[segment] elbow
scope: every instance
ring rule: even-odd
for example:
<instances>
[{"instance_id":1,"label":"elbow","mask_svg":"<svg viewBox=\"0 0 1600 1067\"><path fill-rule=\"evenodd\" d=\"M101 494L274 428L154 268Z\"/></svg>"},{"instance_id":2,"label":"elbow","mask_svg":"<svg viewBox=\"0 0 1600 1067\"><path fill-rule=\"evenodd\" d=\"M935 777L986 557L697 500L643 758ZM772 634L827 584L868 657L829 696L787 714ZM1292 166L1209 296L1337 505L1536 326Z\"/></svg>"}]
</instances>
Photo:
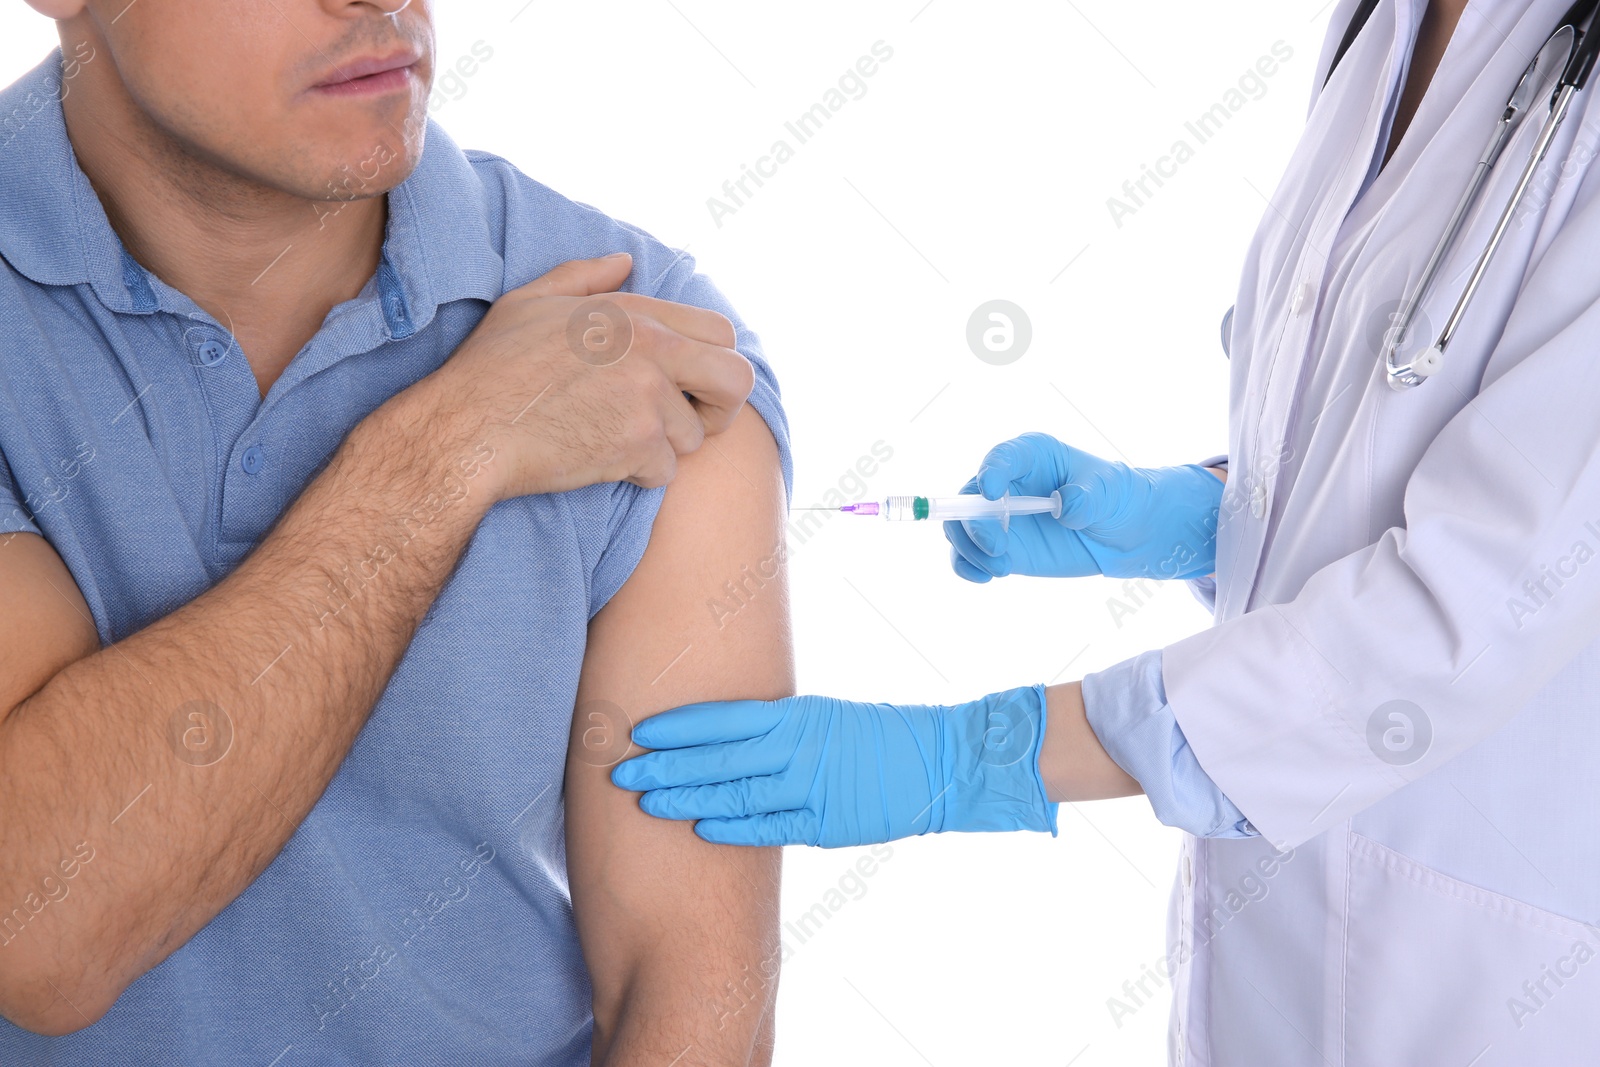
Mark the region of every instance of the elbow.
<instances>
[{"instance_id":1,"label":"elbow","mask_svg":"<svg viewBox=\"0 0 1600 1067\"><path fill-rule=\"evenodd\" d=\"M60 1010L49 1008L38 1010L23 1008L13 1010L9 1004L0 1009L0 1015L19 1028L42 1037L65 1037L84 1029L97 1020L80 1015L64 1003L60 1003Z\"/></svg>"},{"instance_id":2,"label":"elbow","mask_svg":"<svg viewBox=\"0 0 1600 1067\"><path fill-rule=\"evenodd\" d=\"M106 996L97 990L81 991L81 974L76 978L26 959L5 959L6 955L22 947L13 943L0 948L0 1016L23 1030L45 1037L64 1037L83 1030L102 1019L115 1002L116 996ZM71 997L63 990L73 990Z\"/></svg>"},{"instance_id":3,"label":"elbow","mask_svg":"<svg viewBox=\"0 0 1600 1067\"><path fill-rule=\"evenodd\" d=\"M105 1010L97 1009L85 1004L74 1005L47 988L45 996L32 995L17 997L0 994L0 1015L19 1028L44 1037L64 1037L86 1029L105 1015Z\"/></svg>"}]
</instances>

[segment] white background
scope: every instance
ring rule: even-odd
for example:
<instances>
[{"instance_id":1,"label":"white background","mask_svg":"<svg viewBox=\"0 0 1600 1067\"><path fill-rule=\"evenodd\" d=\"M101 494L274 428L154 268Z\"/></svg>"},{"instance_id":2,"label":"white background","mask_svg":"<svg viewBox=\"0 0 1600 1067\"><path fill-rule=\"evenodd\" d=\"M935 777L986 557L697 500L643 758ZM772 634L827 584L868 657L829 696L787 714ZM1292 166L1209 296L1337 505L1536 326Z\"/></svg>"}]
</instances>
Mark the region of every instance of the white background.
<instances>
[{"instance_id":1,"label":"white background","mask_svg":"<svg viewBox=\"0 0 1600 1067\"><path fill-rule=\"evenodd\" d=\"M440 72L483 42L494 55L437 96L430 110L461 146L494 150L545 183L690 251L759 332L781 381L796 444L796 506L818 503L834 488L852 499L955 491L995 442L1041 429L1092 452L1146 466L1191 462L1226 449L1226 362L1217 337L1248 242L1301 128L1330 7L1321 0L1178 3L829 0L800 5L671 0L563 4L547 0L474 0L437 5ZM861 851L789 850L782 915L791 924L820 902L830 917L804 939L791 930L779 1001L779 1065L1161 1064L1169 991L1115 1021L1107 1003L1160 959L1178 833L1157 824L1143 798L1060 808L1060 835L949 835L901 841L868 879L850 878ZM1069 680L1204 628L1208 617L1182 584L1160 589L1119 625L1107 606L1122 582L1011 579L976 587L953 577L939 529L833 516L815 535L789 542L801 690L875 700L950 703L1019 684ZM968 315L995 297L1019 304L1032 319L1032 347L1005 367L979 361L965 342ZM54 26L15 1L0 8L0 82L11 82L55 44ZM894 53L811 141L799 146L783 125L812 106L880 40ZM1202 146L1183 126L1218 102L1280 40L1294 55ZM1105 202L1183 138L1196 155L1118 227ZM706 203L782 137L795 156L719 226ZM894 455L859 484L851 472L880 440Z\"/></svg>"}]
</instances>

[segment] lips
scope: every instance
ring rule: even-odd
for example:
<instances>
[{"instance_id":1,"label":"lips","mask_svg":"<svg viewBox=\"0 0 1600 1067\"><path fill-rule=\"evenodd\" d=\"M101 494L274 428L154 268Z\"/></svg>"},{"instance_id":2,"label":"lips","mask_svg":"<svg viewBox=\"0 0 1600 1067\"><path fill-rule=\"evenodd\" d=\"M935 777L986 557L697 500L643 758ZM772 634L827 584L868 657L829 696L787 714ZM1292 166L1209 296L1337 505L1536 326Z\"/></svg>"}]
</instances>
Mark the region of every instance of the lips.
<instances>
[{"instance_id":1,"label":"lips","mask_svg":"<svg viewBox=\"0 0 1600 1067\"><path fill-rule=\"evenodd\" d=\"M354 82L410 67L419 61L420 55L412 49L379 56L359 57L344 63L336 64L331 72L313 87L321 89L347 87Z\"/></svg>"}]
</instances>

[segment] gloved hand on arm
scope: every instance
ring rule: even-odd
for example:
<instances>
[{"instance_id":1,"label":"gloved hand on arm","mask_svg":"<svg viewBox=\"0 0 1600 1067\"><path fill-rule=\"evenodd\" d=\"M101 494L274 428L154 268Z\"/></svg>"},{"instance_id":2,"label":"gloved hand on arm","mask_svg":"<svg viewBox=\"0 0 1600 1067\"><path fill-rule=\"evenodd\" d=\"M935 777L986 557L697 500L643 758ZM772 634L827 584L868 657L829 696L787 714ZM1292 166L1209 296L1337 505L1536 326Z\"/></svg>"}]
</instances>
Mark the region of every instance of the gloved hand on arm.
<instances>
[{"instance_id":1,"label":"gloved hand on arm","mask_svg":"<svg viewBox=\"0 0 1600 1067\"><path fill-rule=\"evenodd\" d=\"M620 763L611 774L615 785L644 792L640 804L647 813L665 818L696 819L696 834L711 842L752 845L810 844L831 847L877 843L935 831L1047 830L1055 835L1057 804L1049 801L1037 766L1046 722L1043 685L1007 690L959 705L913 706L862 703L817 696L692 704L657 715L634 727L631 738L642 747L657 750Z\"/></svg>"},{"instance_id":2,"label":"gloved hand on arm","mask_svg":"<svg viewBox=\"0 0 1600 1067\"><path fill-rule=\"evenodd\" d=\"M1199 578L1215 571L1215 530L1224 486L1220 478L1197 464L1144 469L1094 456L1041 433L1029 433L996 446L985 456L978 474L960 490L997 500L1004 494L1046 496L1059 489L1063 502L1059 519L1048 514L1013 517L1005 529L998 520L949 521L943 524L954 570L961 577L979 583L1012 574L1060 577L1103 575L1110 577Z\"/></svg>"}]
</instances>

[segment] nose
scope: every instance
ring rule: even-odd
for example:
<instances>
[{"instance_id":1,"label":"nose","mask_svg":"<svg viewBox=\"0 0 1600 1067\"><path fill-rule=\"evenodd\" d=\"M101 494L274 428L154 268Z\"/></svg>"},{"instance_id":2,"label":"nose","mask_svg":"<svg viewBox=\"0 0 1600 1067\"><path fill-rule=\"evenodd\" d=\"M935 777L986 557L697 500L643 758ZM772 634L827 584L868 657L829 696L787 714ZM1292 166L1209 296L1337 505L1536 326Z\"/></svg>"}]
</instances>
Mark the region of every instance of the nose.
<instances>
[{"instance_id":1,"label":"nose","mask_svg":"<svg viewBox=\"0 0 1600 1067\"><path fill-rule=\"evenodd\" d=\"M349 14L351 8L374 8L384 15L393 18L397 16L411 4L412 0L323 0L323 6L332 14Z\"/></svg>"}]
</instances>

